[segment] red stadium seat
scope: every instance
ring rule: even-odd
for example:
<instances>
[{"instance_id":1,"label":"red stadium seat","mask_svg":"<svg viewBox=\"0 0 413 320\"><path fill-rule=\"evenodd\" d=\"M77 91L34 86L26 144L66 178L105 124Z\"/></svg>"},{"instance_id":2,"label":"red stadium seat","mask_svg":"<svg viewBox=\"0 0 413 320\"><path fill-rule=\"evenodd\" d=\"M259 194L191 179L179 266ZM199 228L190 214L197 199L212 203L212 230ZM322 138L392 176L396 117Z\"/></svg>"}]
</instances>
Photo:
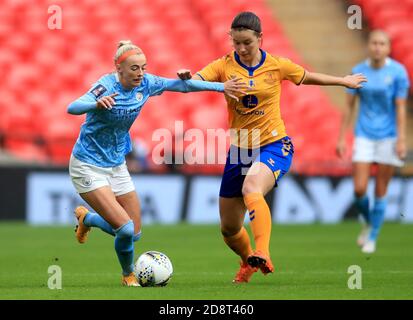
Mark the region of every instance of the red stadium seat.
<instances>
[{"instance_id":1,"label":"red stadium seat","mask_svg":"<svg viewBox=\"0 0 413 320\"><path fill-rule=\"evenodd\" d=\"M14 156L27 161L46 164L49 163L49 158L47 153L44 147L36 145L30 142L16 140L6 139L5 145L8 151Z\"/></svg>"},{"instance_id":2,"label":"red stadium seat","mask_svg":"<svg viewBox=\"0 0 413 320\"><path fill-rule=\"evenodd\" d=\"M22 0L3 0L0 15L0 66L8 76L7 86L0 89L11 102L7 109L7 116L2 116L0 122L0 132L7 133L5 137L6 148L23 158L49 159L56 164L67 165L71 151L85 116L71 116L66 113L67 104L81 95L102 75L113 70L113 58L118 40L131 39L143 49L148 59L148 72L163 76L176 77L177 68L188 68L194 72L233 49L228 33L233 16L244 9L252 10L260 16L265 34L263 48L274 55L285 56L302 65L302 60L290 43L276 19L263 0L228 0L223 4L221 0L175 0L140 0L138 6L135 0L122 0L103 3L99 0L66 1L60 0L42 0L32 3ZM317 141L322 141L329 149L335 144L328 138L334 136L339 118L324 93L314 87L298 87L286 82L283 89L281 110L289 132L297 149L296 160L298 172L323 172L318 166L305 164L334 159L319 156ZM174 133L176 121L183 121L184 129L199 128L206 134L209 128L227 128L228 115L223 95L216 93L194 93L188 94L166 93L160 97L151 98L131 130L131 135L142 137L151 149L156 145L152 138L153 131L164 127ZM410 28L407 22L396 26L388 26L394 38L394 53L408 60L409 43L400 40L408 35ZM368 13L387 7L387 11L377 11L383 21L390 21L397 16L399 21L404 15L403 10L390 9L386 0L359 1ZM48 29L46 24L49 15L44 8L54 4L63 9L63 28L59 30ZM183 166L187 172L221 173L223 164ZM204 141L206 149L213 147L211 142ZM404 5L409 6L409 0L403 0ZM330 119L321 123L319 119ZM28 137L30 141L19 141Z\"/></svg>"}]
</instances>

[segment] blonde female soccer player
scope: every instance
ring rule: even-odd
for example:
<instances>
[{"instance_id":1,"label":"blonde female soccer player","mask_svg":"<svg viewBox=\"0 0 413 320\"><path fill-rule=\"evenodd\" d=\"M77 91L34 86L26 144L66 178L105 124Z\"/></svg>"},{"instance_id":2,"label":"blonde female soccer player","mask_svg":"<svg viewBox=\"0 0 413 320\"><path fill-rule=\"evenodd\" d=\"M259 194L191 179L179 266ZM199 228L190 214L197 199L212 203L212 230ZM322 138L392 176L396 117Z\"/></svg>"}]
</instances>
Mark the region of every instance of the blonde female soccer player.
<instances>
[{"instance_id":1,"label":"blonde female soccer player","mask_svg":"<svg viewBox=\"0 0 413 320\"><path fill-rule=\"evenodd\" d=\"M294 150L292 142L288 136L280 112L281 80L289 80L296 84L337 85L352 88L360 88L362 82L366 81L365 77L359 74L342 77L337 77L311 72L285 58L271 55L259 47L263 36L260 20L253 12L242 12L235 17L232 23L230 33L235 51L213 62L195 74L193 78L208 81L225 81L234 77L239 77L249 85L248 93L238 101L227 99L230 128L235 131L231 144L221 183L219 204L221 223L221 231L225 242L241 259L240 268L233 281L237 283L249 281L253 273L260 269L263 274L272 273L274 269L270 256L271 213L264 197L277 183L290 168ZM249 213L250 223L256 246L254 251L251 246L249 236L243 225L246 208ZM178 76L182 79L188 79L192 76L189 70L178 70Z\"/></svg>"},{"instance_id":2,"label":"blonde female soccer player","mask_svg":"<svg viewBox=\"0 0 413 320\"><path fill-rule=\"evenodd\" d=\"M376 241L383 222L386 206L386 194L388 185L394 172L394 168L402 166L406 153L406 102L408 94L409 82L407 73L403 65L388 57L391 48L389 36L384 31L376 30L370 33L368 41L368 58L353 68L353 73L362 72L369 78L369 82L362 88L347 90L347 106L342 120L342 124L337 145L337 152L340 157L344 157L346 152L345 137L346 130L353 118L357 97L359 97L360 106L355 127L355 137L353 153L353 180L355 195L355 203L365 222L357 241L364 253L373 253L376 249ZM375 184L375 198L371 210L368 196L366 194L372 164L377 164L377 172Z\"/></svg>"},{"instance_id":3,"label":"blonde female soccer player","mask_svg":"<svg viewBox=\"0 0 413 320\"><path fill-rule=\"evenodd\" d=\"M187 81L163 78L146 73L146 57L140 48L127 41L121 41L114 57L116 72L105 75L96 82L88 92L68 106L68 113L77 115L87 113L86 121L82 126L70 160L69 170L73 185L81 196L97 213L89 212L84 206L76 207L75 214L78 221L76 235L79 242L84 244L91 227L97 227L114 236L115 250L122 268L122 284L128 286L138 286L133 270L134 242L140 238L141 232L140 204L128 170L125 164L125 155L132 150L129 130L148 98L166 91L186 92L203 91L214 91L223 92L237 99L235 94L240 94L245 86L236 79L220 83L209 83L201 81Z\"/></svg>"}]
</instances>

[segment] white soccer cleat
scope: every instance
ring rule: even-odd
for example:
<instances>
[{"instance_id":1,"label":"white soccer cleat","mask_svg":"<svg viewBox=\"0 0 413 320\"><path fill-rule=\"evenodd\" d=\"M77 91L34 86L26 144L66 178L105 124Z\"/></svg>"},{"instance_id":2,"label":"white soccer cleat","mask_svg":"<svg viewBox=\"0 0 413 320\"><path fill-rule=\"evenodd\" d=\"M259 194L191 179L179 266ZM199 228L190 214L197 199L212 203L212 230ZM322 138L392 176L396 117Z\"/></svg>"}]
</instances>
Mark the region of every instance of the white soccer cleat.
<instances>
[{"instance_id":1,"label":"white soccer cleat","mask_svg":"<svg viewBox=\"0 0 413 320\"><path fill-rule=\"evenodd\" d=\"M370 254L375 252L376 248L376 241L371 240L367 240L367 242L363 245L362 250L363 253Z\"/></svg>"},{"instance_id":2,"label":"white soccer cleat","mask_svg":"<svg viewBox=\"0 0 413 320\"><path fill-rule=\"evenodd\" d=\"M368 237L370 233L371 229L372 228L368 225L363 225L362 229L357 239L357 245L361 247L363 247L368 240Z\"/></svg>"}]
</instances>

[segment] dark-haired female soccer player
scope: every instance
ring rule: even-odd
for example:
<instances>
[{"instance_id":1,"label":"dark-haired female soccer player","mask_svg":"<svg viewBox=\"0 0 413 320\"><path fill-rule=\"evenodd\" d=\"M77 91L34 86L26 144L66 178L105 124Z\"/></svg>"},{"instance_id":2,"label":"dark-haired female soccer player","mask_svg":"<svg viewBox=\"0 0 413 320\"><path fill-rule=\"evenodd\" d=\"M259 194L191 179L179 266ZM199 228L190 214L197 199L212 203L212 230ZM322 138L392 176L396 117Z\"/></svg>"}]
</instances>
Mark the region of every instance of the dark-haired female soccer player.
<instances>
[{"instance_id":1,"label":"dark-haired female soccer player","mask_svg":"<svg viewBox=\"0 0 413 320\"><path fill-rule=\"evenodd\" d=\"M280 112L281 81L288 80L296 84L335 85L358 89L366 79L362 74L349 75L345 77L336 77L324 74L309 72L302 67L285 58L271 55L260 47L263 36L260 20L253 12L242 12L235 17L232 23L230 33L233 43L234 51L206 66L192 78L207 81L225 81L234 77L239 77L249 85L248 94L238 101L227 100L229 116L229 126L238 133L233 136L221 184L219 201L222 234L225 242L241 259L240 268L234 279L236 283L249 281L253 273L259 269L265 274L272 273L274 268L270 258L270 251L269 247L272 221L270 211L264 197L277 183L290 168L294 150L292 142L288 136ZM249 212L250 224L254 238L256 249L252 249L247 231L243 225L246 208ZM188 79L192 76L189 70L178 70L178 76L182 79ZM252 153L253 157L245 156L247 152Z\"/></svg>"},{"instance_id":2,"label":"dark-haired female soccer player","mask_svg":"<svg viewBox=\"0 0 413 320\"><path fill-rule=\"evenodd\" d=\"M134 243L141 236L140 205L137 195L125 162L125 155L132 150L129 130L149 97L161 94L165 91L187 92L202 91L213 91L224 92L229 96L237 99L236 94L242 94L245 86L236 79L230 80L223 83L209 83L201 81L187 81L162 78L145 73L146 65L146 57L140 48L127 41L121 41L114 58L116 72L105 75L94 84L91 90L68 106L68 113L77 115L87 113L86 122L82 125L78 139L74 147L70 161L69 169L72 182L79 194L97 213L90 212L83 206L76 208L75 213L78 223L76 235L79 242L84 244L91 227L97 227L114 236L115 250L122 268L122 284L128 286L138 286L133 270Z\"/></svg>"}]
</instances>

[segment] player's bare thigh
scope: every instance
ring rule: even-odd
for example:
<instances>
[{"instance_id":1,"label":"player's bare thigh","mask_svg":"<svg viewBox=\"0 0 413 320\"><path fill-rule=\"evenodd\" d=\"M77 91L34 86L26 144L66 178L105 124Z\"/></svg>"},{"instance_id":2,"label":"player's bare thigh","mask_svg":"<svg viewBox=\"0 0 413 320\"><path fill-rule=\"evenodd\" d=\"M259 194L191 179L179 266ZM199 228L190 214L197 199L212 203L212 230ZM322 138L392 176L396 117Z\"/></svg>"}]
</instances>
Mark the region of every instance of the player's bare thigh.
<instances>
[{"instance_id":1,"label":"player's bare thigh","mask_svg":"<svg viewBox=\"0 0 413 320\"><path fill-rule=\"evenodd\" d=\"M140 202L137 194L134 190L125 194L116 197L116 198L119 203L124 209L130 218L131 219L133 220L134 224L134 233L137 234L141 229L141 211Z\"/></svg>"},{"instance_id":2,"label":"player's bare thigh","mask_svg":"<svg viewBox=\"0 0 413 320\"><path fill-rule=\"evenodd\" d=\"M242 187L242 193L244 196L251 193L261 193L265 196L274 186L275 182L275 178L273 173L268 167L268 166L261 162L254 162L250 169L248 171Z\"/></svg>"},{"instance_id":3,"label":"player's bare thigh","mask_svg":"<svg viewBox=\"0 0 413 320\"><path fill-rule=\"evenodd\" d=\"M219 206L221 225L221 233L225 236L231 236L239 232L243 226L246 209L243 198L241 197L228 198L220 197L219 200Z\"/></svg>"},{"instance_id":4,"label":"player's bare thigh","mask_svg":"<svg viewBox=\"0 0 413 320\"><path fill-rule=\"evenodd\" d=\"M352 172L353 176L354 190L356 196L360 197L366 194L370 173L371 163L363 162L354 162Z\"/></svg>"},{"instance_id":5,"label":"player's bare thigh","mask_svg":"<svg viewBox=\"0 0 413 320\"><path fill-rule=\"evenodd\" d=\"M109 186L105 186L88 192L82 193L79 195L97 212L115 229L120 227L130 220L130 218L124 208L120 205L115 196L113 192Z\"/></svg>"}]
</instances>

